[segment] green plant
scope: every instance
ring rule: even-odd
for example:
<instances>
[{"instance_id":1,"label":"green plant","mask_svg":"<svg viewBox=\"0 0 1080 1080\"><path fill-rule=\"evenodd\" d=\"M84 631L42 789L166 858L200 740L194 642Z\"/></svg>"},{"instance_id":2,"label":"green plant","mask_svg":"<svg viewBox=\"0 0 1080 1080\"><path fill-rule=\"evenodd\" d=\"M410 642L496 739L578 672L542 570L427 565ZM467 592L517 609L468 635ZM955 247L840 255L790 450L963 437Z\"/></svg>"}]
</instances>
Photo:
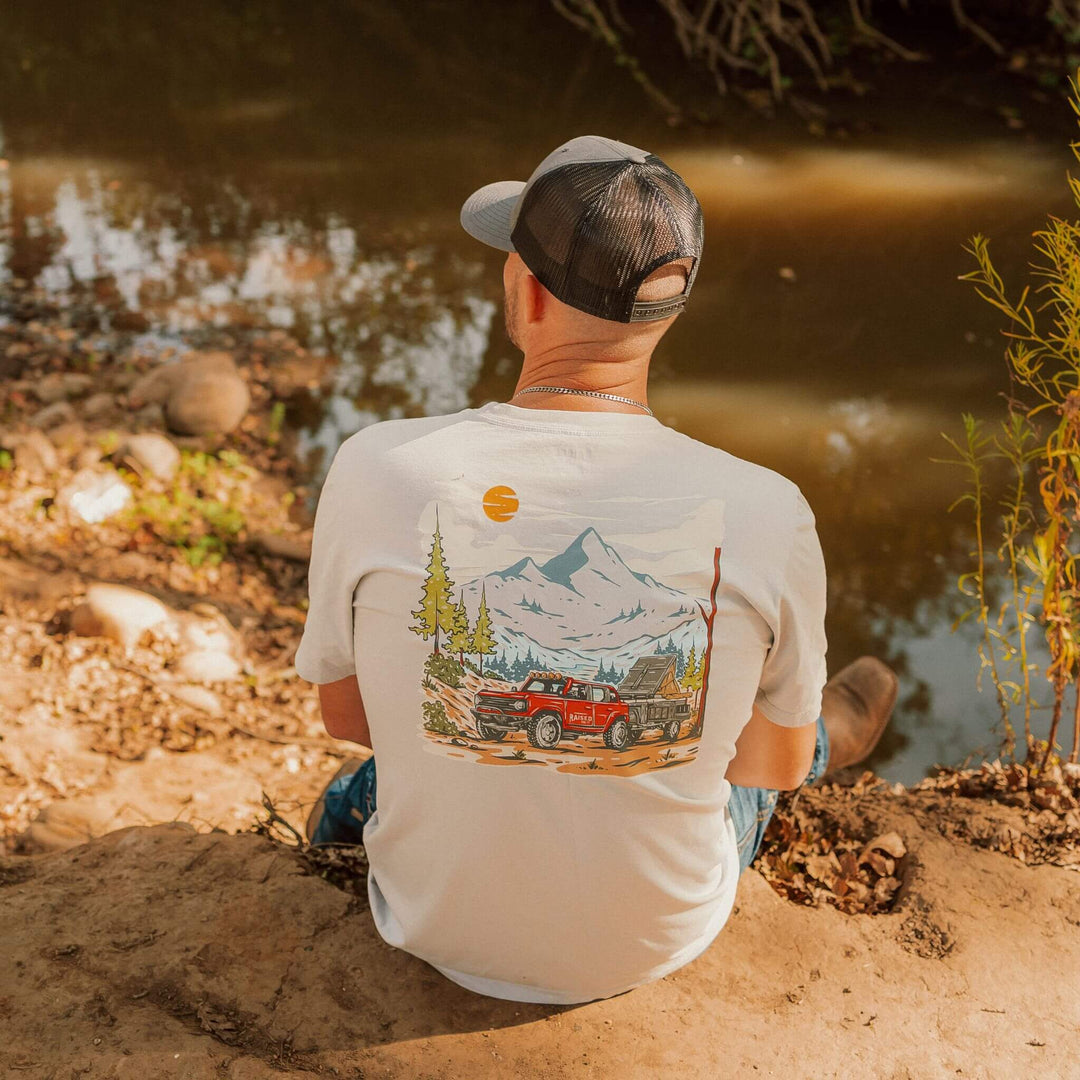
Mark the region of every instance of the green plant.
<instances>
[{"instance_id":1,"label":"green plant","mask_svg":"<svg viewBox=\"0 0 1080 1080\"><path fill-rule=\"evenodd\" d=\"M442 701L424 701L422 711L424 718L424 728L434 733L453 737L461 735L461 730L449 719Z\"/></svg>"},{"instance_id":2,"label":"green plant","mask_svg":"<svg viewBox=\"0 0 1080 1080\"><path fill-rule=\"evenodd\" d=\"M13 456L7 449L0 449L0 470L4 470L7 471L13 469Z\"/></svg>"},{"instance_id":3,"label":"green plant","mask_svg":"<svg viewBox=\"0 0 1080 1080\"><path fill-rule=\"evenodd\" d=\"M271 408L267 423L267 443L276 444L279 440L286 416L286 407L284 402L276 401Z\"/></svg>"},{"instance_id":4,"label":"green plant","mask_svg":"<svg viewBox=\"0 0 1080 1080\"><path fill-rule=\"evenodd\" d=\"M444 653L432 653L427 656L424 665L425 673L450 688L457 689L461 686L464 672L461 664L454 658Z\"/></svg>"},{"instance_id":5,"label":"green plant","mask_svg":"<svg viewBox=\"0 0 1080 1080\"><path fill-rule=\"evenodd\" d=\"M1012 754L1015 740L1009 714L1013 703L1023 706L1026 760L1038 773L1044 771L1055 747L1068 686L1074 686L1073 737L1069 761L1075 763L1080 755L1080 610L1077 574L1076 527L1080 514L1080 224L1049 215L1047 226L1034 234L1039 261L1031 264L1042 302L1035 305L1029 285L1012 301L990 257L988 239L976 234L965 248L976 260L977 268L959 279L973 282L979 295L1008 318L1006 361L1010 384L1006 418L993 436L971 415L964 415L964 442L948 439L968 477L968 490L952 505L969 504L975 527L975 569L959 578L960 589L976 602L958 621L973 617L982 625L979 671L990 670L1005 728L1004 752ZM1050 729L1046 741L1035 739L1030 725L1034 703L1026 628L1036 618L1043 627L1050 656L1045 675L1052 692ZM997 514L998 546L991 551L984 530L989 516L987 471L1002 465L1006 471L1006 491ZM989 575L994 568L1004 577L1005 599L994 613L989 604ZM1070 77L1072 110L1080 118L1080 83ZM1080 207L1080 180L1070 175L1068 181L1075 201ZM1080 141L1069 144L1080 161Z\"/></svg>"},{"instance_id":6,"label":"green plant","mask_svg":"<svg viewBox=\"0 0 1080 1080\"><path fill-rule=\"evenodd\" d=\"M220 562L238 540L246 525L245 508L250 495L249 482L254 473L238 452L226 450L216 455L203 452L182 451L180 468L169 492L141 490L139 477L124 470L118 470L137 492L137 497L121 519L133 528L144 527L162 542L177 548L191 566L212 565Z\"/></svg>"}]
</instances>

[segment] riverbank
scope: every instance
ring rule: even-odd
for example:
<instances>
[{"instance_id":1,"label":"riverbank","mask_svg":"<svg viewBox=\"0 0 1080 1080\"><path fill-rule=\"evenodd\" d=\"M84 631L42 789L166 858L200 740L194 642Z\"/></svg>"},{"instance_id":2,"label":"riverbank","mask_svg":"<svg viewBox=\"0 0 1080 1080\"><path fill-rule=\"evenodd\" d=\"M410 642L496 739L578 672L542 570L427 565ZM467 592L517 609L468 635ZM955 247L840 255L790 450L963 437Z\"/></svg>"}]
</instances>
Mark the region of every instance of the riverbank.
<instances>
[{"instance_id":1,"label":"riverbank","mask_svg":"<svg viewBox=\"0 0 1080 1080\"><path fill-rule=\"evenodd\" d=\"M185 823L124 830L61 854L0 860L8 950L16 963L0 966L0 993L6 1037L0 1052L0 1071L37 1080L74 1070L88 1076L185 1078L308 1076L461 1078L465 1076L646 1078L664 1074L685 1078L737 1076L938 1078L1073 1077L1080 1052L1080 898L1075 872L1047 864L1033 866L943 834L974 811L968 799L925 791L897 793L880 785L869 791L804 791L800 799L850 824L901 836L906 850L902 884L891 911L876 915L847 915L828 903L806 906L780 897L755 867L743 876L731 921L703 956L670 977L613 999L575 1007L546 1007L496 1001L459 989L420 961L387 946L377 936L364 898L321 879L302 858L261 835L198 832ZM979 800L975 812L988 828L1011 829L1012 808Z\"/></svg>"},{"instance_id":2,"label":"riverbank","mask_svg":"<svg viewBox=\"0 0 1080 1080\"><path fill-rule=\"evenodd\" d=\"M285 415L323 391L330 369L285 333L202 331L182 350L131 327L100 333L25 289L13 293L0 336L0 878L12 964L0 965L1 1073L45 1078L73 1068L91 1076L257 1077L281 1074L423 1076L606 1076L769 1074L793 1076L1068 1076L1080 1027L1080 776L1052 771L1038 786L1016 765L947 771L908 790L865 773L783 798L759 859L744 877L732 921L705 955L675 976L612 1001L561 1010L515 1005L472 996L378 939L365 904L362 861L322 860L289 847L320 790L348 751L322 732L315 695L290 666L303 627L311 519L305 481Z\"/></svg>"}]
</instances>

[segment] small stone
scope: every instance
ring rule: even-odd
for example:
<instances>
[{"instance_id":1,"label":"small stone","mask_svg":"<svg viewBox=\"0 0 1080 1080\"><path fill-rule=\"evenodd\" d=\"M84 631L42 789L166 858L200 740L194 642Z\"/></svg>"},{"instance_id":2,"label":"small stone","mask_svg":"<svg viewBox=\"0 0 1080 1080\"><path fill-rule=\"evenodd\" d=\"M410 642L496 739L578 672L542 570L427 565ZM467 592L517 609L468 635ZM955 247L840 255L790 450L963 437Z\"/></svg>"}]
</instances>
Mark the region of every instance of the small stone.
<instances>
[{"instance_id":1,"label":"small stone","mask_svg":"<svg viewBox=\"0 0 1080 1080\"><path fill-rule=\"evenodd\" d=\"M162 683L162 689L166 690L169 695L180 702L210 715L220 716L222 712L222 705L219 696L212 691L204 687L182 682L174 682L170 680Z\"/></svg>"},{"instance_id":2,"label":"small stone","mask_svg":"<svg viewBox=\"0 0 1080 1080\"><path fill-rule=\"evenodd\" d=\"M43 404L47 405L66 400L67 395L62 374L54 371L40 379L34 388L34 394Z\"/></svg>"},{"instance_id":3,"label":"small stone","mask_svg":"<svg viewBox=\"0 0 1080 1080\"><path fill-rule=\"evenodd\" d=\"M207 649L186 653L180 657L174 669L174 673L183 679L198 683L209 683L235 681L242 676L242 667L232 655L212 649Z\"/></svg>"},{"instance_id":4,"label":"small stone","mask_svg":"<svg viewBox=\"0 0 1080 1080\"><path fill-rule=\"evenodd\" d=\"M85 427L78 420L71 420L50 428L48 435L49 439L59 452L66 458L71 458L85 446L87 438Z\"/></svg>"},{"instance_id":5,"label":"small stone","mask_svg":"<svg viewBox=\"0 0 1080 1080\"><path fill-rule=\"evenodd\" d=\"M181 459L180 453L176 446L165 436L157 433L143 433L130 436L121 447L120 454L122 459L132 464L136 471L147 474L162 482L169 482L174 478L179 468Z\"/></svg>"},{"instance_id":6,"label":"small stone","mask_svg":"<svg viewBox=\"0 0 1080 1080\"><path fill-rule=\"evenodd\" d=\"M13 456L15 468L24 471L32 482L41 482L55 474L59 466L59 458L51 441L39 430L34 429L14 443Z\"/></svg>"},{"instance_id":7,"label":"small stone","mask_svg":"<svg viewBox=\"0 0 1080 1080\"><path fill-rule=\"evenodd\" d=\"M270 555L308 564L311 558L312 542L312 533L308 531L301 533L286 533L282 534L264 533L256 534L252 540L253 545Z\"/></svg>"},{"instance_id":8,"label":"small stone","mask_svg":"<svg viewBox=\"0 0 1080 1080\"><path fill-rule=\"evenodd\" d=\"M132 493L129 487L115 472L84 468L79 471L57 495L57 504L88 524L96 524L116 514L132 501Z\"/></svg>"},{"instance_id":9,"label":"small stone","mask_svg":"<svg viewBox=\"0 0 1080 1080\"><path fill-rule=\"evenodd\" d=\"M115 396L107 392L99 392L87 398L83 405L83 414L85 418L91 420L98 419L109 414L116 407Z\"/></svg>"},{"instance_id":10,"label":"small stone","mask_svg":"<svg viewBox=\"0 0 1080 1080\"><path fill-rule=\"evenodd\" d=\"M142 428L162 428L165 422L163 405L156 403L150 403L139 409L134 415L135 424Z\"/></svg>"},{"instance_id":11,"label":"small stone","mask_svg":"<svg viewBox=\"0 0 1080 1080\"><path fill-rule=\"evenodd\" d=\"M94 377L86 373L68 372L62 376L63 387L67 398L81 397L90 391L96 383Z\"/></svg>"},{"instance_id":12,"label":"small stone","mask_svg":"<svg viewBox=\"0 0 1080 1080\"><path fill-rule=\"evenodd\" d=\"M30 420L31 425L42 430L46 430L76 420L75 413L71 405L65 401L58 401L37 412Z\"/></svg>"},{"instance_id":13,"label":"small stone","mask_svg":"<svg viewBox=\"0 0 1080 1080\"><path fill-rule=\"evenodd\" d=\"M92 376L80 373L64 373L54 372L46 375L39 380L34 388L35 395L44 405L52 404L85 394L95 384Z\"/></svg>"},{"instance_id":14,"label":"small stone","mask_svg":"<svg viewBox=\"0 0 1080 1080\"><path fill-rule=\"evenodd\" d=\"M102 636L117 641L127 649L137 644L144 634L151 629L165 626L171 620L171 612L161 601L149 594L124 586L100 582L90 585L83 603L74 609L71 618L71 632L81 636Z\"/></svg>"}]
</instances>

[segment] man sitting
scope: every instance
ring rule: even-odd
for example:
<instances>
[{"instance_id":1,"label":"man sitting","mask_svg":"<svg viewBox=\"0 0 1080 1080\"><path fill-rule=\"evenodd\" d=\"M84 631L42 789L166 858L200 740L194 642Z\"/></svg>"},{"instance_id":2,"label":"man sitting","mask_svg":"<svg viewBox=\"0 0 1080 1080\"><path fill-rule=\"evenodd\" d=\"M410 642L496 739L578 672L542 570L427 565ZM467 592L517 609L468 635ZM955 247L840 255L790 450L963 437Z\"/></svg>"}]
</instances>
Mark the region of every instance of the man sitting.
<instances>
[{"instance_id":1,"label":"man sitting","mask_svg":"<svg viewBox=\"0 0 1080 1080\"><path fill-rule=\"evenodd\" d=\"M812 512L798 488L786 478L667 428L647 407L646 386L651 353L685 306L697 274L704 240L700 205L680 177L652 154L610 139L588 136L570 140L543 160L528 181L489 184L465 201L461 223L473 237L507 252L504 273L506 331L525 356L514 397L448 415L377 422L346 440L334 459L318 505L310 573L310 610L295 667L318 687L327 731L375 751L342 767L313 810L307 832L314 843L365 843L370 864L368 889L375 926L386 941L423 959L463 987L499 998L565 1004L612 996L672 972L707 949L730 915L739 874L753 860L779 792L861 760L878 741L896 700L897 678L882 662L864 656L825 683L825 570ZM615 686L614 700L586 703L561 694L566 678Z\"/></svg>"}]
</instances>

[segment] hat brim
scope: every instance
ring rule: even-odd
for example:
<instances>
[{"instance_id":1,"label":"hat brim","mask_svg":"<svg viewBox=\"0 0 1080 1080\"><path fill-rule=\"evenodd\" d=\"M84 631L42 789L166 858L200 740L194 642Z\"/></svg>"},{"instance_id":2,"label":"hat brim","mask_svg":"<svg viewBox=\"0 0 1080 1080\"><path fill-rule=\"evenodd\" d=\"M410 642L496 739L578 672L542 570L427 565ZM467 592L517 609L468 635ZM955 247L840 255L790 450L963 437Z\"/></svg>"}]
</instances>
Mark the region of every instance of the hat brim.
<instances>
[{"instance_id":1,"label":"hat brim","mask_svg":"<svg viewBox=\"0 0 1080 1080\"><path fill-rule=\"evenodd\" d=\"M513 210L527 183L521 181L500 181L486 185L475 192L463 203L460 216L461 225L468 234L485 244L500 250L511 252L515 250L510 235Z\"/></svg>"}]
</instances>

